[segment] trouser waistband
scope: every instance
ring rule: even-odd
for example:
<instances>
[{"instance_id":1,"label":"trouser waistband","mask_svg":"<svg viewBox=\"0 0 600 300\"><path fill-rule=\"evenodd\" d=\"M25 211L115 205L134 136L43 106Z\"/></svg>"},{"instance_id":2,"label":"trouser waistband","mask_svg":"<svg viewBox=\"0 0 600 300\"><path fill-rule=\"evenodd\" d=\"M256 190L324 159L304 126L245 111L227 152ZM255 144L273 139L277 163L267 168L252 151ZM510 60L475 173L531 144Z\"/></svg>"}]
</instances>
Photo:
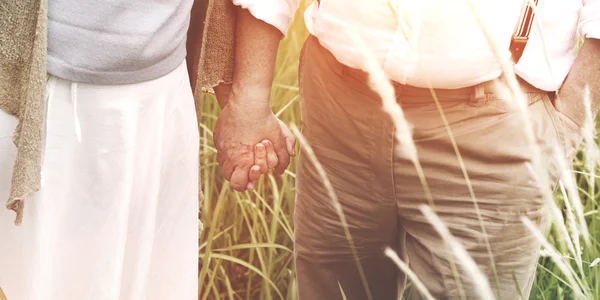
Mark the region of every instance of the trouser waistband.
<instances>
[{"instance_id":1,"label":"trouser waistband","mask_svg":"<svg viewBox=\"0 0 600 300\"><path fill-rule=\"evenodd\" d=\"M392 82L396 92L396 96L430 97L433 91L438 98L448 99L465 98L480 94L496 94L500 92L505 92L501 90L503 89L511 93L505 81L500 76L499 78L481 83L476 85L454 89L445 89L435 88L431 89L403 84L393 81ZM319 43L316 37L310 35L309 39L315 39L317 43L314 43L320 48L316 51L322 52L327 58L328 56L331 64L336 64L335 69L341 70L343 75L350 77L363 82L369 82L368 74L364 71L347 66L337 61L331 53ZM517 80L520 86L521 92L526 93L548 93L552 100L555 92L548 92L535 87L523 79L517 76Z\"/></svg>"}]
</instances>

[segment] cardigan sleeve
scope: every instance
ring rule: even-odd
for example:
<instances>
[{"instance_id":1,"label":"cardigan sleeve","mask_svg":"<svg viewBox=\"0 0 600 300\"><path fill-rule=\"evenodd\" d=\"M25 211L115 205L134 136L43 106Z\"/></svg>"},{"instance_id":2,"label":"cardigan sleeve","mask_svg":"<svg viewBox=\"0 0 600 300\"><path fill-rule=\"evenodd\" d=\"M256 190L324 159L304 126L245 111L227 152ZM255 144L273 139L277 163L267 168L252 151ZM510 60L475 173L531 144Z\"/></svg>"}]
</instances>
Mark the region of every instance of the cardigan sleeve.
<instances>
[{"instance_id":1,"label":"cardigan sleeve","mask_svg":"<svg viewBox=\"0 0 600 300\"><path fill-rule=\"evenodd\" d=\"M233 73L235 35L235 7L231 0L196 0L192 9L192 13L188 32L187 49L187 61L191 84L196 98L203 92L213 93L212 89L220 83L232 83Z\"/></svg>"}]
</instances>

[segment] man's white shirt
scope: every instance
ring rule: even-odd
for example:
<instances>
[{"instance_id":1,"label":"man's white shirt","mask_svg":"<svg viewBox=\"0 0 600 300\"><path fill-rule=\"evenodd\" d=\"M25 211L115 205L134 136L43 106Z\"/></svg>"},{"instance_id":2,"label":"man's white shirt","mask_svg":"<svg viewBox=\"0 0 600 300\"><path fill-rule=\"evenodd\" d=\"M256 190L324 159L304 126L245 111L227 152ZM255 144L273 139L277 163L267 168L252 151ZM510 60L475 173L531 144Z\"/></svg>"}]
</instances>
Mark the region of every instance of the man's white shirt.
<instances>
[{"instance_id":1,"label":"man's white shirt","mask_svg":"<svg viewBox=\"0 0 600 300\"><path fill-rule=\"evenodd\" d=\"M390 79L400 83L419 87L450 88L461 88L497 78L501 73L501 67L487 38L491 38L504 57L510 57L509 47L512 35L519 21L524 4L522 0L322 0L321 4L313 3L305 10L304 19L309 32L342 63L353 68L364 69L364 52L356 43L363 43L367 48L369 55L373 55ZM600 0L539 0L529 41L521 58L515 67L516 73L531 84L543 90L552 91L560 88L575 59L579 37L600 38ZM234 4L247 8L255 17L277 27L285 36L300 0L233 0ZM483 23L478 23L475 13Z\"/></svg>"}]
</instances>

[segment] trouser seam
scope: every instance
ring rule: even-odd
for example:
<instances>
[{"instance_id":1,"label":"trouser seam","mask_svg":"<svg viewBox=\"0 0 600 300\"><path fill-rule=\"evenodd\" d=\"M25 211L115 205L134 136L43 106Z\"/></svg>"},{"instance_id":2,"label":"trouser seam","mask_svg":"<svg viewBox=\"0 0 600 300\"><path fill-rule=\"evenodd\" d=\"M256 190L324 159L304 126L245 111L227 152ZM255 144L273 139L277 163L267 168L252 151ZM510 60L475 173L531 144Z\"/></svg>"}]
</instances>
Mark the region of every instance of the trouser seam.
<instances>
[{"instance_id":1,"label":"trouser seam","mask_svg":"<svg viewBox=\"0 0 600 300\"><path fill-rule=\"evenodd\" d=\"M550 98L546 95L541 95L544 106L551 119L554 128L557 135L557 137L561 146L562 146L565 151L566 145L565 137L563 129L561 125L561 121L558 117L557 112L550 101Z\"/></svg>"},{"instance_id":2,"label":"trouser seam","mask_svg":"<svg viewBox=\"0 0 600 300\"><path fill-rule=\"evenodd\" d=\"M390 153L390 170L392 189L392 193L394 201L397 201L397 194L395 182L395 167L394 169L395 163L395 133L396 129L395 126L392 126L391 134L391 138Z\"/></svg>"}]
</instances>

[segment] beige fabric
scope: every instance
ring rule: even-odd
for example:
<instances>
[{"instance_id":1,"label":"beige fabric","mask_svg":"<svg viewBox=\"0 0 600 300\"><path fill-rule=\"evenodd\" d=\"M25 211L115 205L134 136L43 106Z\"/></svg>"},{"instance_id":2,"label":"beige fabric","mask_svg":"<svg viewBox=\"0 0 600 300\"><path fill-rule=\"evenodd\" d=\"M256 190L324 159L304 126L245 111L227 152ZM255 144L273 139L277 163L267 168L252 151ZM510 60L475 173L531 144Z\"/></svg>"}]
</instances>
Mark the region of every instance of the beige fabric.
<instances>
[{"instance_id":1,"label":"beige fabric","mask_svg":"<svg viewBox=\"0 0 600 300\"><path fill-rule=\"evenodd\" d=\"M0 108L19 119L19 124L15 132L14 141L18 148L18 152L14 168L10 195L6 206L17 212L15 223L19 224L22 220L23 200L40 189L44 125L44 115L45 105L43 99L46 77L46 62L47 0L9 0L0 2Z\"/></svg>"},{"instance_id":2,"label":"beige fabric","mask_svg":"<svg viewBox=\"0 0 600 300\"><path fill-rule=\"evenodd\" d=\"M392 121L382 110L379 98L367 85L365 76L338 63L312 36L306 43L301 56L299 79L304 134L324 168L341 203L374 299L395 299L404 286L404 278L393 263L383 255L383 247L394 247L437 299L459 299L461 289L468 299L477 299L469 274L459 267L461 288L456 281L449 261L450 251L420 212L419 206L427 202L413 163L395 155L394 128ZM396 93L408 121L412 125L419 158L433 196L436 211L455 237L464 245L499 294L498 299L520 299L520 292L527 297L532 286L540 245L520 221L521 216L527 216L542 229L547 225L540 192L528 166L531 160L520 117L509 108L490 85L485 85L481 97L475 97L474 90L438 91L441 104L461 154L479 205L491 247L500 286L496 285L480 224L460 165L439 112L427 90L396 85ZM342 299L338 281L348 299L367 299L340 222L320 178L306 156L301 153L297 178L295 249L299 299ZM550 159L551 143L562 140L562 127L547 93L524 86L528 90L529 108L537 139L546 159ZM556 164L548 160L552 183L557 181ZM419 294L413 289L413 299L420 299Z\"/></svg>"},{"instance_id":3,"label":"beige fabric","mask_svg":"<svg viewBox=\"0 0 600 300\"><path fill-rule=\"evenodd\" d=\"M213 92L211 89L221 83L231 83L233 76L236 8L230 0L197 0L192 11L192 19L189 33L188 48L188 55L191 59L191 79L197 99L200 97L202 92Z\"/></svg>"}]
</instances>

